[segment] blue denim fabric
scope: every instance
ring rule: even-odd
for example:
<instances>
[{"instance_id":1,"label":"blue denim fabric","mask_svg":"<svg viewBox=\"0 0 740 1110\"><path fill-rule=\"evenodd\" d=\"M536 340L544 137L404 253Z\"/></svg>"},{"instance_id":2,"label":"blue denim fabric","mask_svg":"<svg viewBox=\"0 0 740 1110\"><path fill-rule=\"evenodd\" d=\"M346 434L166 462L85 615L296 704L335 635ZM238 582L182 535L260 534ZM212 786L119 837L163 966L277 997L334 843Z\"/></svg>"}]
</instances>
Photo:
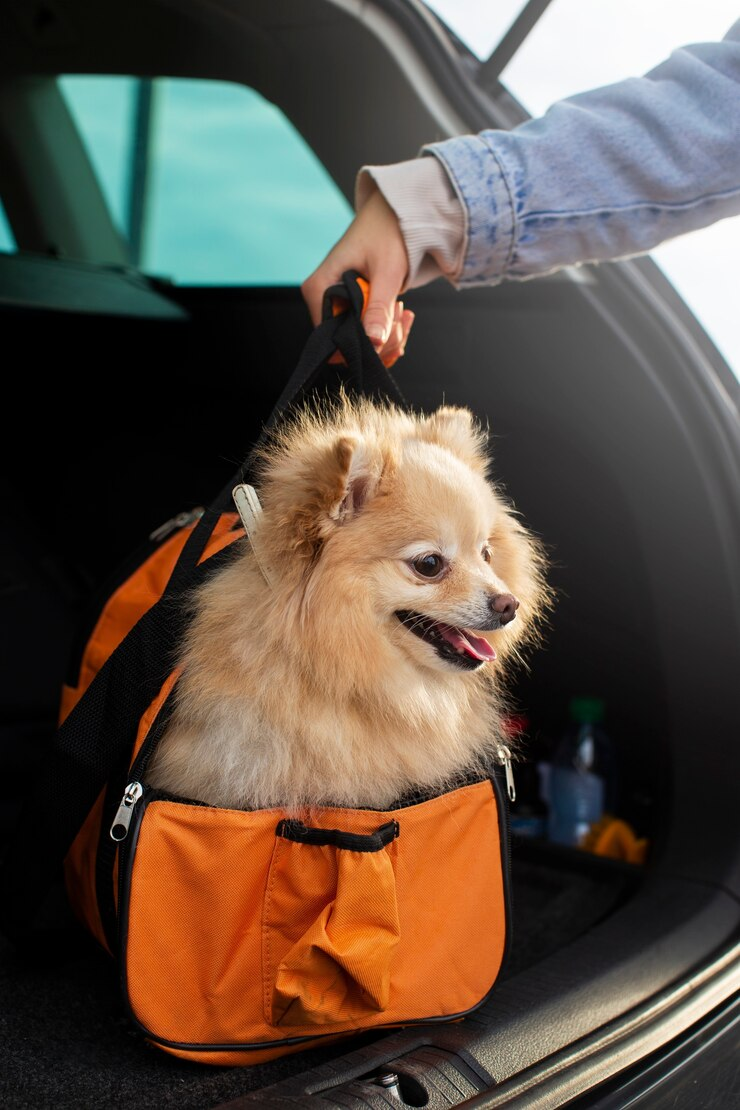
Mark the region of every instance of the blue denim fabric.
<instances>
[{"instance_id":1,"label":"blue denim fabric","mask_svg":"<svg viewBox=\"0 0 740 1110\"><path fill-rule=\"evenodd\" d=\"M466 247L463 266L456 285L464 287L543 275L571 264L622 258L646 252L667 239L740 213L740 19L720 42L684 46L643 77L633 78L557 102L539 119L528 121L510 131L488 130L424 146L422 153L436 156L445 165L462 202L466 218Z\"/></svg>"}]
</instances>

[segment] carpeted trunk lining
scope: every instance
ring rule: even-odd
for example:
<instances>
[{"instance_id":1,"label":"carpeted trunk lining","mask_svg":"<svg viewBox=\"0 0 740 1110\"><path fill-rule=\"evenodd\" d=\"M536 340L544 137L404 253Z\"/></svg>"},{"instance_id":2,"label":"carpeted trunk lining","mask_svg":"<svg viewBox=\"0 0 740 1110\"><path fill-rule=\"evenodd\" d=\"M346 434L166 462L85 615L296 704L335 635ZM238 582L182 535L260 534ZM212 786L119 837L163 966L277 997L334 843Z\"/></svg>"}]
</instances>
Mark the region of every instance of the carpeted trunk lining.
<instances>
[{"instance_id":1,"label":"carpeted trunk lining","mask_svg":"<svg viewBox=\"0 0 740 1110\"><path fill-rule=\"evenodd\" d=\"M145 1110L171 1106L184 1110L207 1110L242 1094L261 1089L340 1055L380 1035L361 1036L324 1049L314 1049L255 1067L222 1068L181 1061L146 1043L128 1022L120 999L115 963L80 933L74 947L48 963L22 958L5 940L0 943L0 1037L4 1048L0 1084L0 1104L7 1110L127 1110ZM640 877L636 869L545 845L523 843L514 845L512 868L514 920L513 943L504 975L507 979L577 937L627 897Z\"/></svg>"}]
</instances>

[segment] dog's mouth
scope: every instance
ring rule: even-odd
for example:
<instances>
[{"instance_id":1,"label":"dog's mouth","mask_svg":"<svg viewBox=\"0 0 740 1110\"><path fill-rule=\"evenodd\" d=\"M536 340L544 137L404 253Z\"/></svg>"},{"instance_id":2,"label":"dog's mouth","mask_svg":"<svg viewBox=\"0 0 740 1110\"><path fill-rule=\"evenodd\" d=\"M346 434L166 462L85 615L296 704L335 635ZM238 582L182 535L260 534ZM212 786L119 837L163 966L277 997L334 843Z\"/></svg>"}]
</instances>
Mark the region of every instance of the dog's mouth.
<instances>
[{"instance_id":1,"label":"dog's mouth","mask_svg":"<svg viewBox=\"0 0 740 1110\"><path fill-rule=\"evenodd\" d=\"M461 668L473 670L496 658L496 651L487 641L470 630L455 627L445 623L439 622L412 611L398 611L395 615L404 626L431 646L442 659Z\"/></svg>"}]
</instances>

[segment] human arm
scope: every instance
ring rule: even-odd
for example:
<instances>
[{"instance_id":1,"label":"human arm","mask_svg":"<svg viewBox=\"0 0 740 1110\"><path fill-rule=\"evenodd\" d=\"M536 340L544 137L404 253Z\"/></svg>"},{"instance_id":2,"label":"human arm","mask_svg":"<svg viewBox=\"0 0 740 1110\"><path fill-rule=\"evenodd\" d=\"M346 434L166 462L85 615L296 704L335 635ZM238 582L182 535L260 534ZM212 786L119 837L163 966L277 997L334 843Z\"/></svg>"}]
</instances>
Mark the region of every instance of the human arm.
<instances>
[{"instance_id":1,"label":"human arm","mask_svg":"<svg viewBox=\"0 0 740 1110\"><path fill-rule=\"evenodd\" d=\"M384 227L375 227L372 259L342 254L343 262L366 273L373 290L373 311L365 314L366 323L388 320L394 296L442 274L457 288L537 277L573 264L610 260L645 253L660 242L740 212L740 20L721 41L684 47L643 77L630 79L557 102L545 115L509 131L489 130L424 146L419 159L387 167L364 167L358 178L355 219L347 234L350 248L359 228L368 228L380 189L386 202ZM386 266L385 245L392 241L407 247L407 271ZM325 280L336 260L335 248L305 285ZM445 168L445 179L430 178L429 160Z\"/></svg>"},{"instance_id":2,"label":"human arm","mask_svg":"<svg viewBox=\"0 0 740 1110\"><path fill-rule=\"evenodd\" d=\"M458 270L449 278L459 288L546 275L570 265L619 259L643 254L666 240L740 213L740 20L721 41L682 47L643 77L631 78L557 102L542 117L523 123L511 131L489 130L425 146L423 153L442 160L454 184L465 215L464 247Z\"/></svg>"}]
</instances>

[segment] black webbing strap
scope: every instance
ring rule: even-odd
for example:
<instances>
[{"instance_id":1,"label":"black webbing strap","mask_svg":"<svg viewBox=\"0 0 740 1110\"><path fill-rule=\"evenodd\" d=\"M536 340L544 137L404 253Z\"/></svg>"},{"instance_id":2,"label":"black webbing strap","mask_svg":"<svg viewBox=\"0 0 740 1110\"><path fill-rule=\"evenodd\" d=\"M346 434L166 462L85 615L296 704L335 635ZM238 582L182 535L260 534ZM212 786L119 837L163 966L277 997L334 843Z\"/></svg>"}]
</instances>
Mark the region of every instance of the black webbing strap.
<instances>
[{"instance_id":1,"label":"black webbing strap","mask_svg":"<svg viewBox=\"0 0 740 1110\"><path fill-rule=\"evenodd\" d=\"M276 836L301 844L311 846L333 846L339 849L358 852L374 853L380 851L400 835L400 825L395 819L380 826L373 833L360 834L339 829L329 829L307 826L303 822L293 819L282 819L276 827Z\"/></svg>"},{"instance_id":2,"label":"black webbing strap","mask_svg":"<svg viewBox=\"0 0 740 1110\"><path fill-rule=\"evenodd\" d=\"M173 667L175 653L186 625L182 597L224 562L228 550L200 562L220 514L232 506L231 490L250 470L256 446L239 472L219 493L190 534L161 598L142 616L105 663L59 729L8 842L0 874L0 924L7 935L18 945L32 945L35 932L43 928L44 905L52 885L60 880L63 859L109 777L133 749L140 718L158 693ZM379 392L397 403L404 403L397 386L379 358L360 324L361 295L358 303L355 273L346 273L341 284L349 306L339 315L325 318L310 335L296 367L265 425L257 447L280 417L308 391L329 358L338 348L344 356L346 366L339 369L349 388L364 392Z\"/></svg>"},{"instance_id":3,"label":"black webbing strap","mask_svg":"<svg viewBox=\"0 0 740 1110\"><path fill-rule=\"evenodd\" d=\"M364 299L354 271L346 271L340 284L327 291L325 299L328 314L333 296L347 301L347 308L337 316L327 315L309 336L297 364L264 425L260 436L239 472L220 492L191 534L166 587L166 593L175 593L185 584L201 557L220 515L232 506L232 488L251 473L256 453L277 421L306 395L331 356L338 350L344 357L346 365L337 367L339 377L346 387L364 395L382 398L402 406L407 403L394 377L382 362L360 323Z\"/></svg>"}]
</instances>

